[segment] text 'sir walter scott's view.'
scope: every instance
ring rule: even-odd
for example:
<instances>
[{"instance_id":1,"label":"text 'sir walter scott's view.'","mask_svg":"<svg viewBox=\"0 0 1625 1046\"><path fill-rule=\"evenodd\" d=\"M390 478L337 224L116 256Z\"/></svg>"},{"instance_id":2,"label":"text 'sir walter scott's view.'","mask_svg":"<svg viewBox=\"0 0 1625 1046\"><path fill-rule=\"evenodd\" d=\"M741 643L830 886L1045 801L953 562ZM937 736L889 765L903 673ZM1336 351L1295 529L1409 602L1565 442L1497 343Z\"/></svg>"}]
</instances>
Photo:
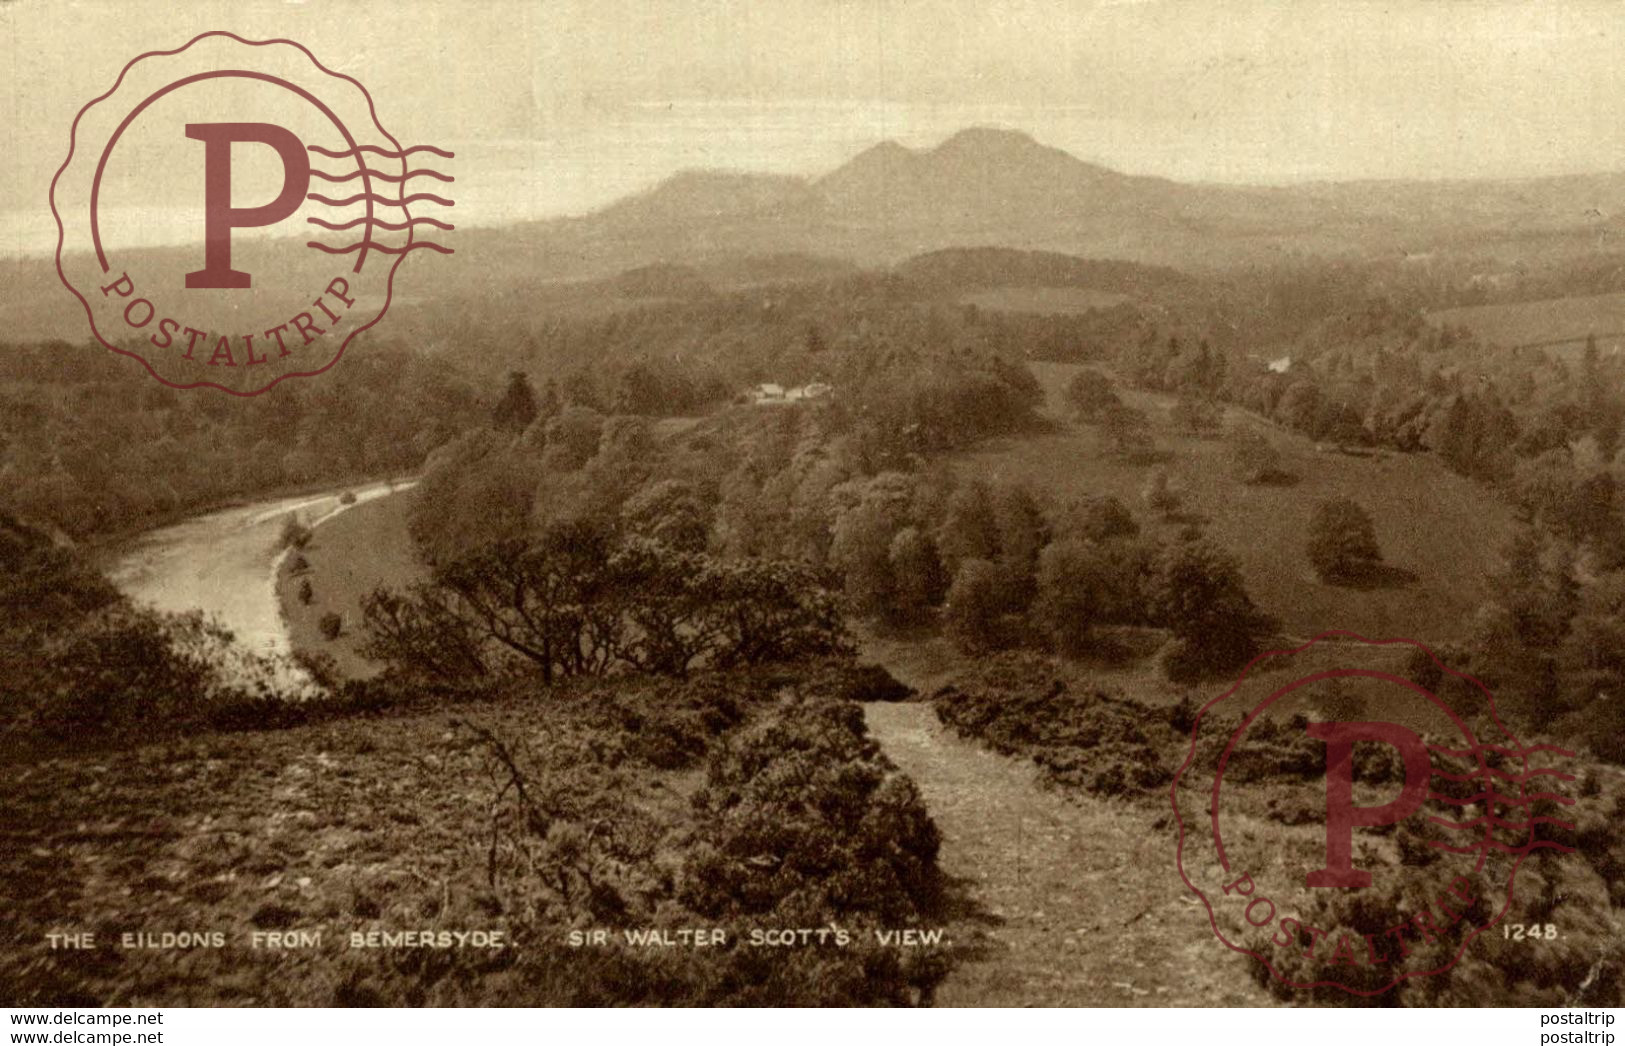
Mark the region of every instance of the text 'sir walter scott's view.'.
<instances>
[{"instance_id":1,"label":"text 'sir walter scott's view.'","mask_svg":"<svg viewBox=\"0 0 1625 1046\"><path fill-rule=\"evenodd\" d=\"M431 1042L678 1034L679 1009L743 1008L727 1034L1260 1040L1612 1043L1625 974L1625 15L1617 3L1391 0L672 0L0 1L0 988L9 1043ZM965 1022L839 1023L855 1008L1089 1011ZM620 1010L571 1024L529 1008Z\"/></svg>"}]
</instances>

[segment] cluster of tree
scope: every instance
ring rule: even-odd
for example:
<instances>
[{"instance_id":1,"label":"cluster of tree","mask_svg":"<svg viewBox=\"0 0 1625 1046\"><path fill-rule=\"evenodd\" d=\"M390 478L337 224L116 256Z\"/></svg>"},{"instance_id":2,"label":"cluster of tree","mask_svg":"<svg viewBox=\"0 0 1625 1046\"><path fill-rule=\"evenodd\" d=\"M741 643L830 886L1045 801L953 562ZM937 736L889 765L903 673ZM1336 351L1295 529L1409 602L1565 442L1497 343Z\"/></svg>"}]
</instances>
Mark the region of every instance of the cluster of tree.
<instances>
[{"instance_id":1,"label":"cluster of tree","mask_svg":"<svg viewBox=\"0 0 1625 1046\"><path fill-rule=\"evenodd\" d=\"M539 414L521 434L486 426L464 434L431 455L415 494L408 525L421 553L430 564L448 562L468 552L503 541L522 540L553 524L583 522L618 526L684 550L704 550L710 539L717 484L714 468L733 439L696 437L697 447L657 439L647 419L635 416L604 416L586 407L568 406L551 415Z\"/></svg>"},{"instance_id":2,"label":"cluster of tree","mask_svg":"<svg viewBox=\"0 0 1625 1046\"><path fill-rule=\"evenodd\" d=\"M1426 323L1420 312L1378 303L1336 315L1268 351L1283 353L1276 367L1254 358L1212 366L1222 355L1189 348L1189 341L1148 331L1119 352L1119 371L1137 384L1177 394L1193 404L1219 397L1318 441L1351 447L1380 446L1408 452L1429 450L1453 470L1489 484L1551 525L1584 539L1619 544L1617 462L1625 421L1625 358L1601 356L1593 340L1574 365L1540 352L1500 352L1478 345L1468 334ZM1204 420L1192 413L1188 427L1201 429Z\"/></svg>"},{"instance_id":3,"label":"cluster of tree","mask_svg":"<svg viewBox=\"0 0 1625 1046\"><path fill-rule=\"evenodd\" d=\"M945 248L914 256L895 267L894 272L925 287L945 293L996 287L1075 287L1139 297L1155 297L1187 289L1196 281L1176 269L1111 259L1091 259L1061 253L996 247Z\"/></svg>"},{"instance_id":4,"label":"cluster of tree","mask_svg":"<svg viewBox=\"0 0 1625 1046\"><path fill-rule=\"evenodd\" d=\"M1467 653L1474 674L1486 681L1498 698L1533 728L1585 743L1604 758L1625 762L1625 717L1619 696L1625 693L1625 568L1604 569L1584 555L1574 543L1539 526L1522 526L1505 551L1503 571L1494 580L1495 597L1480 608L1473 621Z\"/></svg>"},{"instance_id":5,"label":"cluster of tree","mask_svg":"<svg viewBox=\"0 0 1625 1046\"><path fill-rule=\"evenodd\" d=\"M1105 445L1115 454L1130 460L1149 460L1155 456L1150 417L1142 410L1129 406L1122 401L1111 378L1097 368L1087 367L1078 371L1069 382L1064 392L1065 406L1078 421L1097 426Z\"/></svg>"},{"instance_id":6,"label":"cluster of tree","mask_svg":"<svg viewBox=\"0 0 1625 1046\"><path fill-rule=\"evenodd\" d=\"M663 417L701 414L737 396L742 379L715 363L704 360L635 355L630 357L608 358L564 372L560 378L548 378L539 406L574 405L604 413Z\"/></svg>"},{"instance_id":7,"label":"cluster of tree","mask_svg":"<svg viewBox=\"0 0 1625 1046\"><path fill-rule=\"evenodd\" d=\"M533 540L489 545L438 567L430 580L401 593L380 589L363 602L369 656L414 674L453 680L524 670L538 674L546 685L565 678L625 671L681 676L700 666L720 669L843 652L848 646L840 607L824 574L807 565L761 560L724 560L642 538L626 538L607 526L578 522L550 524Z\"/></svg>"},{"instance_id":8,"label":"cluster of tree","mask_svg":"<svg viewBox=\"0 0 1625 1046\"><path fill-rule=\"evenodd\" d=\"M1107 447L1119 456L1132 460L1150 461L1157 457L1152 436L1151 418L1145 411L1125 404L1110 377L1097 368L1085 367L1073 376L1064 392L1065 405L1077 420L1097 427ZM1193 395L1189 389L1183 391L1169 412L1171 421L1182 434L1200 438L1216 437L1222 430L1223 413L1210 388L1198 387ZM1204 363L1202 369L1223 370L1218 364Z\"/></svg>"},{"instance_id":9,"label":"cluster of tree","mask_svg":"<svg viewBox=\"0 0 1625 1046\"><path fill-rule=\"evenodd\" d=\"M284 383L271 395L247 398L171 389L115 365L103 348L54 344L0 346L0 505L23 518L76 536L135 528L232 499L272 490L417 470L426 454L478 417L480 402L472 388L443 364L405 350L370 342L347 354L342 365L317 379Z\"/></svg>"},{"instance_id":10,"label":"cluster of tree","mask_svg":"<svg viewBox=\"0 0 1625 1046\"><path fill-rule=\"evenodd\" d=\"M523 537L545 524L586 519L620 524L680 548L824 563L831 542L835 488L887 469L917 469L923 454L1026 424L1042 394L1027 368L998 356L967 350L921 356L901 351L867 359L851 353L831 362L834 393L804 406L722 411L666 439L642 416L606 414L556 395L551 383L538 392L525 376L512 373L487 425L470 430L431 455L416 496L411 530L429 561L441 563L480 546Z\"/></svg>"},{"instance_id":11,"label":"cluster of tree","mask_svg":"<svg viewBox=\"0 0 1625 1046\"><path fill-rule=\"evenodd\" d=\"M1118 361L1120 369L1135 383L1145 387L1204 397L1216 396L1223 391L1229 367L1226 355L1212 347L1206 337L1195 341L1182 340L1176 332L1160 340L1155 330L1147 328L1139 340L1124 348Z\"/></svg>"},{"instance_id":12,"label":"cluster of tree","mask_svg":"<svg viewBox=\"0 0 1625 1046\"><path fill-rule=\"evenodd\" d=\"M851 611L902 626L941 624L963 645L975 650L1031 641L1073 654L1088 647L1095 626L1119 624L1167 626L1179 642L1170 667L1185 673L1231 666L1269 626L1248 598L1233 561L1201 539L1161 545L1141 537L1131 512L1110 498L1051 507L1022 486L956 482L946 467L927 464L924 452L986 434L1025 416L1039 392L1027 371L1000 358L961 351L918 358L900 353L851 368L832 405L812 409L731 411L706 420L679 436L660 440L641 417L609 416L536 396L523 379L513 376L490 427L464 435L436 455L418 489L411 530L429 560L446 568L503 542L533 547L555 528L583 527L650 540L698 577L701 564L792 561L835 571ZM941 408L938 439L919 435L934 410L919 389L957 385L969 390L1002 384L1004 394L967 395L958 409ZM595 640L567 643L567 649L613 649L608 661L659 671L664 657ZM1167 516L1179 503L1167 484L1147 496L1152 509ZM905 395L917 406L883 412L869 405ZM412 612L436 620L444 608L421 600ZM651 593L663 591L658 569L641 583ZM662 631L651 623L637 632L651 644ZM631 569L624 549L606 561ZM911 441L891 447L887 434ZM630 612L615 611L617 628Z\"/></svg>"},{"instance_id":13,"label":"cluster of tree","mask_svg":"<svg viewBox=\"0 0 1625 1046\"><path fill-rule=\"evenodd\" d=\"M1101 625L1133 625L1166 627L1177 642L1167 666L1176 674L1191 675L1231 667L1254 652L1257 637L1272 627L1248 597L1234 560L1198 535L1164 544L1144 536L1129 510L1113 498L1080 499L1063 505L1044 504L1022 485L954 482L946 472L916 476L887 472L844 487L838 496L847 505L836 518L828 560L844 575L847 600L855 612L901 626L937 621L960 648L978 653L1031 642L1067 655L1089 651Z\"/></svg>"},{"instance_id":14,"label":"cluster of tree","mask_svg":"<svg viewBox=\"0 0 1625 1046\"><path fill-rule=\"evenodd\" d=\"M958 285L882 272L788 282L768 282L711 295L633 300L583 285L576 299L541 293L513 300L513 308L456 311L441 309L413 319L418 337L487 382L513 371L555 376L560 399L605 413L697 414L763 381L795 387L819 380L844 387L850 366L863 370L898 353L897 369L911 365L911 356L939 358L963 352L1006 359L1104 359L1125 333L1145 325L1139 307L1125 305L1073 315L1043 315L980 308L957 302ZM1114 277L1132 281L1142 267L1084 261L1085 268L1125 269ZM1147 278L1157 285L1176 276L1158 271Z\"/></svg>"},{"instance_id":15,"label":"cluster of tree","mask_svg":"<svg viewBox=\"0 0 1625 1046\"><path fill-rule=\"evenodd\" d=\"M840 386L849 410L741 410L710 418L677 437L658 440L646 420L551 404L513 377L490 426L466 434L435 455L418 489L410 527L427 558L443 570L437 584L409 601L393 596L373 602L375 624L408 633L421 626L441 637L468 635L436 624L469 616L446 608L462 570L484 578L502 573L487 550L546 549L553 533L618 533L632 540L579 546L594 562L568 564L561 550L541 558L592 579L623 576L670 612L710 590L730 590L714 573L789 561L835 572L851 611L899 625L941 623L968 649L1032 641L1073 653L1084 648L1097 624L1167 625L1192 670L1229 664L1266 625L1247 597L1233 562L1202 541L1162 547L1142 538L1131 512L1111 498L1048 507L1023 486L958 483L945 467L926 464L922 455L876 450L880 420L849 408L865 384ZM571 622L563 648L590 664L674 671L714 656L686 652L672 637L705 634L697 619L674 628L652 619L618 632L640 613L619 604L607 620ZM494 636L485 634L429 648L447 672L455 663L475 672ZM926 360L928 374L982 381L984 358L957 354ZM987 365L1024 391L1032 379L993 356ZM599 670L563 667L546 653L547 672ZM701 591L677 584L684 575L704 579ZM1171 511L1169 495L1152 499L1158 511ZM488 632L503 620L487 605ZM458 609L477 612L484 599Z\"/></svg>"},{"instance_id":16,"label":"cluster of tree","mask_svg":"<svg viewBox=\"0 0 1625 1046\"><path fill-rule=\"evenodd\" d=\"M845 355L834 377L836 392L824 409L831 435L847 435L877 467L905 467L918 457L965 447L989 436L1015 431L1029 424L1043 400L1042 388L1025 365L999 353L967 348L949 353L897 349L871 356Z\"/></svg>"}]
</instances>

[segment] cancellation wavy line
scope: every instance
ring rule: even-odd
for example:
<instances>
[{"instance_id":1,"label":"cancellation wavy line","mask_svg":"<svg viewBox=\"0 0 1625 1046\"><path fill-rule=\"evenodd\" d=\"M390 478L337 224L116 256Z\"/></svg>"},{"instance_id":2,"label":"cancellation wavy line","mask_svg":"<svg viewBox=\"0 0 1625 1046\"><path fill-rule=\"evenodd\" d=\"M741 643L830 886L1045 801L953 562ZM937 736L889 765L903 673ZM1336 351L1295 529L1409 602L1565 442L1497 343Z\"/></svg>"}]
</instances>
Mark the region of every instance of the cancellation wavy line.
<instances>
[{"instance_id":1,"label":"cancellation wavy line","mask_svg":"<svg viewBox=\"0 0 1625 1046\"><path fill-rule=\"evenodd\" d=\"M379 244L371 244L355 243L341 248L337 248L317 241L309 241L305 246L318 249L330 254L348 254L362 249L395 255L403 255L413 250L422 249L431 249L443 254L452 254L456 251L432 241L413 242L402 248Z\"/></svg>"},{"instance_id":2,"label":"cancellation wavy line","mask_svg":"<svg viewBox=\"0 0 1625 1046\"><path fill-rule=\"evenodd\" d=\"M1428 800L1447 803L1458 806L1465 806L1478 802L1487 800L1498 804L1512 806L1524 806L1540 800L1546 800L1565 805L1574 805L1575 799L1551 793L1535 793L1527 796L1514 798L1489 791L1485 791L1472 796L1460 799L1437 793L1429 793Z\"/></svg>"},{"instance_id":3,"label":"cancellation wavy line","mask_svg":"<svg viewBox=\"0 0 1625 1046\"><path fill-rule=\"evenodd\" d=\"M395 200L371 193L361 193L341 200L328 197L312 192L306 199L332 206L345 206L361 201L365 201L382 204L387 206L402 207L421 200L427 200L445 206L454 206L454 201L427 193L414 194Z\"/></svg>"},{"instance_id":4,"label":"cancellation wavy line","mask_svg":"<svg viewBox=\"0 0 1625 1046\"><path fill-rule=\"evenodd\" d=\"M1454 774L1447 771L1435 769L1433 775L1454 781L1463 782L1489 777L1497 777L1514 784L1522 784L1538 776L1549 776L1566 781L1572 781L1576 779L1574 775L1550 768L1537 768L1520 775L1515 775L1486 765L1475 771L1463 774Z\"/></svg>"},{"instance_id":5,"label":"cancellation wavy line","mask_svg":"<svg viewBox=\"0 0 1625 1046\"><path fill-rule=\"evenodd\" d=\"M414 218L402 223L394 223L379 219L357 218L344 223L333 223L314 217L308 217L307 222L330 230L341 231L363 225L378 227L392 231L404 231L419 225L427 225L446 231L455 231L455 225L432 218L424 217Z\"/></svg>"},{"instance_id":6,"label":"cancellation wavy line","mask_svg":"<svg viewBox=\"0 0 1625 1046\"><path fill-rule=\"evenodd\" d=\"M429 177L448 183L456 181L454 177L428 168L407 171L404 175L393 175L368 169L364 170L359 169L344 175L335 175L314 169L310 170L310 176L331 182L347 182L365 176L386 182L401 183L415 177Z\"/></svg>"},{"instance_id":7,"label":"cancellation wavy line","mask_svg":"<svg viewBox=\"0 0 1625 1046\"><path fill-rule=\"evenodd\" d=\"M1477 758L1484 752L1495 752L1513 758L1524 758L1534 753L1548 751L1567 758L1574 758L1577 753L1552 744L1541 743L1516 749L1494 744L1479 744L1475 748L1455 749L1440 745L1426 745L1429 751L1451 757L1462 758Z\"/></svg>"},{"instance_id":8,"label":"cancellation wavy line","mask_svg":"<svg viewBox=\"0 0 1625 1046\"><path fill-rule=\"evenodd\" d=\"M447 159L454 158L456 153L428 145L416 145L397 150L391 150L370 144L362 144L353 149L333 150L316 145L306 145L309 151L328 158L353 158L368 153L388 158L401 159L415 152L424 151Z\"/></svg>"},{"instance_id":9,"label":"cancellation wavy line","mask_svg":"<svg viewBox=\"0 0 1625 1046\"><path fill-rule=\"evenodd\" d=\"M1488 825L1507 830L1532 830L1536 824L1554 824L1566 829L1573 830L1575 826L1572 822L1564 821L1554 817L1543 815L1537 815L1520 822L1506 821L1489 812L1471 821L1456 822L1430 814L1427 819L1432 823L1455 830L1468 830Z\"/></svg>"},{"instance_id":10,"label":"cancellation wavy line","mask_svg":"<svg viewBox=\"0 0 1625 1046\"><path fill-rule=\"evenodd\" d=\"M1551 849L1566 853L1576 852L1575 848L1549 840L1534 840L1519 847L1513 847L1492 839L1486 838L1471 846L1458 847L1434 840L1428 840L1427 845L1433 848L1461 855L1478 854L1482 856L1492 849L1526 858L1532 850L1544 848Z\"/></svg>"}]
</instances>

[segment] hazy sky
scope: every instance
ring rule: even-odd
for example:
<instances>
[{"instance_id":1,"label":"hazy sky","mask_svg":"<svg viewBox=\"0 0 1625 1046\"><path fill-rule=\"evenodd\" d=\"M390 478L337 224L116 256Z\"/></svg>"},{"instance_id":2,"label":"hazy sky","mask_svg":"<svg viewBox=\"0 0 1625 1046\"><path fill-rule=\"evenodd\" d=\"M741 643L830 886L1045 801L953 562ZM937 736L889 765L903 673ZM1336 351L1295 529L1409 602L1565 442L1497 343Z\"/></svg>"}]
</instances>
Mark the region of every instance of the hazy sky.
<instances>
[{"instance_id":1,"label":"hazy sky","mask_svg":"<svg viewBox=\"0 0 1625 1046\"><path fill-rule=\"evenodd\" d=\"M1501 176L1625 169L1625 3L1301 2L1113 0L1037 3L994 0L600 0L518 3L441 0L406 2L52 2L0 0L0 171L0 252L50 250L56 237L45 199L77 107L109 87L124 61L145 49L174 47L204 29L223 28L251 37L290 36L370 87L385 125L401 139L457 147L457 216L465 225L582 212L686 167L725 167L816 174L885 137L924 146L973 123L1016 127L1091 161L1132 172L1208 181L1281 182L1328 178Z\"/></svg>"}]
</instances>

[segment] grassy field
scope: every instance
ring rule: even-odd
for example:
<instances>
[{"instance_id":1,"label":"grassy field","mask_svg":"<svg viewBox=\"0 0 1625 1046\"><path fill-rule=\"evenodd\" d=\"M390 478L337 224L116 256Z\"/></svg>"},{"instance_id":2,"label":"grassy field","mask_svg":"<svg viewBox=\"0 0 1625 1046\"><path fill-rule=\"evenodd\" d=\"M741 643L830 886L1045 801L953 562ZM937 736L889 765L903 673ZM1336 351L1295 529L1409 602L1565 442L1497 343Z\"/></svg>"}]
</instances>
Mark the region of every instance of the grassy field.
<instances>
[{"instance_id":1,"label":"grassy field","mask_svg":"<svg viewBox=\"0 0 1625 1046\"><path fill-rule=\"evenodd\" d=\"M1544 347L1561 351L1581 348L1588 335L1595 335L1600 349L1606 353L1625 346L1625 293L1444 309L1429 315L1436 324L1466 327L1485 342L1508 347Z\"/></svg>"},{"instance_id":2,"label":"grassy field","mask_svg":"<svg viewBox=\"0 0 1625 1046\"><path fill-rule=\"evenodd\" d=\"M994 311L1022 312L1042 314L1074 314L1109 307L1130 299L1128 295L1088 288L1074 287L1002 287L964 294L959 302Z\"/></svg>"},{"instance_id":3,"label":"grassy field","mask_svg":"<svg viewBox=\"0 0 1625 1046\"><path fill-rule=\"evenodd\" d=\"M1487 581L1515 524L1511 510L1478 485L1452 473L1428 456L1387 454L1359 457L1317 449L1315 444L1233 408L1226 411L1225 426L1252 426L1265 430L1281 452L1283 468L1298 478L1293 485L1249 486L1231 477L1223 439L1197 439L1178 432L1167 417L1173 399L1121 388L1124 401L1147 412L1174 488L1184 496L1183 514L1201 520L1211 537L1238 557L1252 597L1293 635L1312 635L1328 629L1352 630L1371 637L1402 636L1428 642L1461 636L1474 610L1488 597ZM1151 465L1126 462L1108 452L1093 428L1059 419L1061 394L1076 367L1062 364L1032 365L1046 389L1056 425L1051 432L990 442L953 460L960 475L1002 482L1020 482L1056 498L1086 495L1116 495L1145 521L1153 518L1139 498ZM1370 511L1388 565L1416 576L1414 581L1364 590L1326 585L1314 576L1304 550L1308 522L1318 501L1335 496L1352 496ZM1158 520L1152 526L1171 536L1184 523Z\"/></svg>"}]
</instances>

